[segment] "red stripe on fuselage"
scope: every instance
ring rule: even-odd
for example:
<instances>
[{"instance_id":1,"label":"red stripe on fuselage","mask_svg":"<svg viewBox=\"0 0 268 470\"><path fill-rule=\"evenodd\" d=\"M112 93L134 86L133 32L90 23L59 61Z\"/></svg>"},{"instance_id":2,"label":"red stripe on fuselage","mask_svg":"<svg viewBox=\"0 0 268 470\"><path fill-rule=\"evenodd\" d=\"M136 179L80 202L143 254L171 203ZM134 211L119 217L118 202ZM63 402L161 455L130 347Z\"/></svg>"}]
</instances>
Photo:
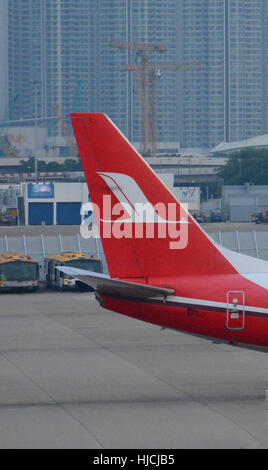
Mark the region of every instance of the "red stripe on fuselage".
<instances>
[{"instance_id":1,"label":"red stripe on fuselage","mask_svg":"<svg viewBox=\"0 0 268 470\"><path fill-rule=\"evenodd\" d=\"M268 317L247 315L245 321L245 327L243 331L229 331L227 328L227 313L202 310L197 310L166 305L165 304L159 305L137 302L130 300L119 299L103 297L105 308L136 319L163 327L178 330L183 332L216 339L224 341L239 343L261 347L268 347Z\"/></svg>"}]
</instances>

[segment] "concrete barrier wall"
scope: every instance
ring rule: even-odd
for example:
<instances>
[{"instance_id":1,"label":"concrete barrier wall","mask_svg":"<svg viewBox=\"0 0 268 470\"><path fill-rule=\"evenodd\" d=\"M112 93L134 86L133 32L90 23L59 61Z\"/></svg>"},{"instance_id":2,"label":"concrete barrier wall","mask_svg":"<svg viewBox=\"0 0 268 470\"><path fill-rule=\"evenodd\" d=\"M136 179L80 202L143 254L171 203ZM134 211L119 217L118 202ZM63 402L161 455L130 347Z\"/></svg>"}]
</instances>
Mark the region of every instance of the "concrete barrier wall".
<instances>
[{"instance_id":1,"label":"concrete barrier wall","mask_svg":"<svg viewBox=\"0 0 268 470\"><path fill-rule=\"evenodd\" d=\"M79 252L98 257L102 260L104 267L104 272L108 272L102 245L100 239L85 239L79 234L73 234L63 235L59 234L47 235L23 235L17 236L13 235L0 236L0 253L13 252L25 254L42 264L45 257L49 255L57 254L68 251L73 252ZM217 243L230 249L247 255L263 259L268 261L268 239L267 232L243 232L238 230L231 232L214 232L209 234Z\"/></svg>"},{"instance_id":2,"label":"concrete barrier wall","mask_svg":"<svg viewBox=\"0 0 268 470\"><path fill-rule=\"evenodd\" d=\"M24 235L20 236L8 236L0 237L0 253L12 252L24 254L39 262L42 267L43 265L44 258L49 255L59 254L63 252L75 252L82 253L99 258L103 261L104 272L108 272L101 241L97 239L83 239L80 234L74 235L62 235L61 234L49 236L45 235L27 236Z\"/></svg>"}]
</instances>

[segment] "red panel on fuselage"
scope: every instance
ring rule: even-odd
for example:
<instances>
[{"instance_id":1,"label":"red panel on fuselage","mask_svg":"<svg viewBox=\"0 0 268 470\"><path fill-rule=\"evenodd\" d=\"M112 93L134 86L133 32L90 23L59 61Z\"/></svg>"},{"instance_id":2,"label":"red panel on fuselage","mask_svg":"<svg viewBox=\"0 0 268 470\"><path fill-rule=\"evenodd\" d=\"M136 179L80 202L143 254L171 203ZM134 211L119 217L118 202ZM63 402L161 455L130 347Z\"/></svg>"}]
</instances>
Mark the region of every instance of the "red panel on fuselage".
<instances>
[{"instance_id":1,"label":"red panel on fuselage","mask_svg":"<svg viewBox=\"0 0 268 470\"><path fill-rule=\"evenodd\" d=\"M145 303L136 302L120 299L104 298L105 308L127 316L164 327L173 329L188 333L231 342L268 348L268 318L246 315L245 323L245 327L243 331L229 331L227 328L227 313L211 311L190 309L166 305L156 305Z\"/></svg>"}]
</instances>

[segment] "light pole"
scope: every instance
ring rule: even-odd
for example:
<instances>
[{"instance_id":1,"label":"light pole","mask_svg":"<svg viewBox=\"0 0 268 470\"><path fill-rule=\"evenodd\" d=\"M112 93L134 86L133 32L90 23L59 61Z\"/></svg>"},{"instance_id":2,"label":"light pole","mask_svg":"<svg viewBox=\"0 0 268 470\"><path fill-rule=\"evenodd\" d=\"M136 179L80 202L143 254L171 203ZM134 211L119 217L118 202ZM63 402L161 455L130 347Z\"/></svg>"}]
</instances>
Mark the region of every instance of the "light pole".
<instances>
[{"instance_id":1,"label":"light pole","mask_svg":"<svg viewBox=\"0 0 268 470\"><path fill-rule=\"evenodd\" d=\"M38 146L37 125L37 99L38 95L37 90L38 92L38 86L40 83L40 81L35 81L33 82L34 90L34 96L35 116L35 128L34 147L34 171L35 179L37 179L38 175L38 160L37 156Z\"/></svg>"},{"instance_id":2,"label":"light pole","mask_svg":"<svg viewBox=\"0 0 268 470\"><path fill-rule=\"evenodd\" d=\"M239 158L238 160L239 164L240 178L242 175L242 159Z\"/></svg>"}]
</instances>

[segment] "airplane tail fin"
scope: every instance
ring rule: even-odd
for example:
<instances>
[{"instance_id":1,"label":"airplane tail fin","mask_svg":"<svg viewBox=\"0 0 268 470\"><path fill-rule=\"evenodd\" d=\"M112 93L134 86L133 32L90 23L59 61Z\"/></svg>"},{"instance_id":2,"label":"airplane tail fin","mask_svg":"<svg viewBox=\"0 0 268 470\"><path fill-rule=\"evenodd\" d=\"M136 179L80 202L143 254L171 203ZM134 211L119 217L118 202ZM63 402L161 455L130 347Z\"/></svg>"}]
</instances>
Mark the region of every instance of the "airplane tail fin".
<instances>
[{"instance_id":1,"label":"airplane tail fin","mask_svg":"<svg viewBox=\"0 0 268 470\"><path fill-rule=\"evenodd\" d=\"M72 123L96 217L111 278L125 279L180 276L225 273L231 273L235 270L201 228L176 199L150 167L107 116L99 113L79 113L70 115Z\"/></svg>"}]
</instances>

